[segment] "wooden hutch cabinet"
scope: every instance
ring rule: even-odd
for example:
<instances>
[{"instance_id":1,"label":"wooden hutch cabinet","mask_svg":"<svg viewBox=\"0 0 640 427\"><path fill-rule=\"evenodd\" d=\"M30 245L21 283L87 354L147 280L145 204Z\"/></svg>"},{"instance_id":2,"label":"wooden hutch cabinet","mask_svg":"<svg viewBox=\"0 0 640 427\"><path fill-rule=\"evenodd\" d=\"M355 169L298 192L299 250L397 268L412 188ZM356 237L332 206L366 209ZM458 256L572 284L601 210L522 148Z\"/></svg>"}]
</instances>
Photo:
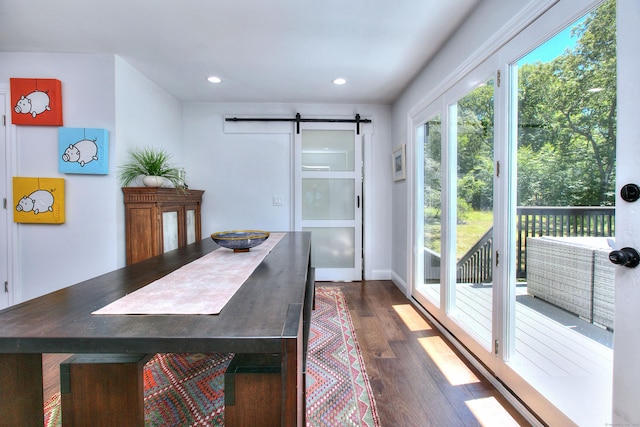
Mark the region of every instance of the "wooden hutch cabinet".
<instances>
[{"instance_id":1,"label":"wooden hutch cabinet","mask_svg":"<svg viewBox=\"0 0 640 427\"><path fill-rule=\"evenodd\" d=\"M126 263L131 264L195 242L201 239L201 204L203 191L189 189L185 191L173 188L131 187L122 188L124 195L125 215Z\"/></svg>"}]
</instances>

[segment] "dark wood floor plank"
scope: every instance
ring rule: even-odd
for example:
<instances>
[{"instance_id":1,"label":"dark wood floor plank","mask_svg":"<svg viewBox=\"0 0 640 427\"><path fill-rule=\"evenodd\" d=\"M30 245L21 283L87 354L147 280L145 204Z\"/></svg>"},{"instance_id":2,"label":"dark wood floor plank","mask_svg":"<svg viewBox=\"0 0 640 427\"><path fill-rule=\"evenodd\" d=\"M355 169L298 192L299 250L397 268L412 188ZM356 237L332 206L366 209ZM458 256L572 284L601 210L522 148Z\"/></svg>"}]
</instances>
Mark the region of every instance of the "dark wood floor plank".
<instances>
[{"instance_id":1,"label":"dark wood floor plank","mask_svg":"<svg viewBox=\"0 0 640 427\"><path fill-rule=\"evenodd\" d=\"M68 354L43 354L42 361L43 359L43 398L45 403L56 393L60 393L59 370L59 364L72 355Z\"/></svg>"},{"instance_id":2,"label":"dark wood floor plank","mask_svg":"<svg viewBox=\"0 0 640 427\"><path fill-rule=\"evenodd\" d=\"M385 414L386 422L381 418L383 425L397 425L393 419L399 409L398 405L402 402L402 406L407 406L411 413L407 427L420 425L439 426L460 426L464 425L457 412L451 405L446 395L442 393L437 381L432 378L428 371L419 370L421 356L409 342L396 342L393 346L396 352L402 356L395 360L376 361L379 366L383 363L382 378L393 384L387 384L387 390L392 390L391 394L377 398L377 402L387 400L393 395L392 412Z\"/></svg>"},{"instance_id":3,"label":"dark wood floor plank","mask_svg":"<svg viewBox=\"0 0 640 427\"><path fill-rule=\"evenodd\" d=\"M378 407L382 426L447 426L503 425L526 426L531 425L506 400L439 332L412 304L391 281L368 281L349 283L333 283L343 290L354 324ZM393 354L383 351L388 346ZM382 353L389 357L380 357Z\"/></svg>"},{"instance_id":4,"label":"dark wood floor plank","mask_svg":"<svg viewBox=\"0 0 640 427\"><path fill-rule=\"evenodd\" d=\"M356 329L354 325L356 335L361 343L365 343L370 353L377 358L396 358L395 354L389 345L389 341L386 339L384 329L380 324L379 319L372 317L360 318L359 325Z\"/></svg>"}]
</instances>

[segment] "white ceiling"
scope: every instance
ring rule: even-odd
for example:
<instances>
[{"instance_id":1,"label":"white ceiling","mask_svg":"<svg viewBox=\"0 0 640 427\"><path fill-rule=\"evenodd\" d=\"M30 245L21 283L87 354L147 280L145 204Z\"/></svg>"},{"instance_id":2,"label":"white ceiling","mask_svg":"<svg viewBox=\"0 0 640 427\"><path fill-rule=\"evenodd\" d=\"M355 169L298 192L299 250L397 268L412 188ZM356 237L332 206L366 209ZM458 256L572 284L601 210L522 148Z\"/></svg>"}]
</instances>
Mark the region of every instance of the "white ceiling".
<instances>
[{"instance_id":1,"label":"white ceiling","mask_svg":"<svg viewBox=\"0 0 640 427\"><path fill-rule=\"evenodd\" d=\"M0 52L112 53L119 56L181 101L227 102L319 102L388 104L392 102L438 50L480 0L115 0L0 0ZM217 75L224 81L214 86L205 79L210 75ZM340 87L331 83L335 77L345 77L349 83Z\"/></svg>"}]
</instances>

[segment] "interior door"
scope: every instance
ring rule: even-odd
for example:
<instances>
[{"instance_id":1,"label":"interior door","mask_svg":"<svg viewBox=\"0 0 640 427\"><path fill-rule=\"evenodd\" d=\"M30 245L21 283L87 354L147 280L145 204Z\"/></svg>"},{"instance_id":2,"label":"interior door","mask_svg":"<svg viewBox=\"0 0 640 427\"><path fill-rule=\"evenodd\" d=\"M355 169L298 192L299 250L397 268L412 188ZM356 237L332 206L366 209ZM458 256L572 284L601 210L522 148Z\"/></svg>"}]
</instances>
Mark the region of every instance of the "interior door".
<instances>
[{"instance_id":1,"label":"interior door","mask_svg":"<svg viewBox=\"0 0 640 427\"><path fill-rule=\"evenodd\" d=\"M8 205L0 207L0 308L8 307L10 303L9 295L8 270L9 265L8 258L8 236L9 222ZM6 134L7 126L3 119L3 125L0 134L0 198L4 203L9 203L7 191L7 136ZM8 98L8 92L0 92L0 117L4 118L7 114L6 105Z\"/></svg>"},{"instance_id":2,"label":"interior door","mask_svg":"<svg viewBox=\"0 0 640 427\"><path fill-rule=\"evenodd\" d=\"M353 124L332 123L320 124L301 125L300 132L295 134L295 187L295 230L300 231L310 231L312 236L312 265L315 269L316 279L320 281L358 281L362 279L362 135L358 135Z\"/></svg>"}]
</instances>

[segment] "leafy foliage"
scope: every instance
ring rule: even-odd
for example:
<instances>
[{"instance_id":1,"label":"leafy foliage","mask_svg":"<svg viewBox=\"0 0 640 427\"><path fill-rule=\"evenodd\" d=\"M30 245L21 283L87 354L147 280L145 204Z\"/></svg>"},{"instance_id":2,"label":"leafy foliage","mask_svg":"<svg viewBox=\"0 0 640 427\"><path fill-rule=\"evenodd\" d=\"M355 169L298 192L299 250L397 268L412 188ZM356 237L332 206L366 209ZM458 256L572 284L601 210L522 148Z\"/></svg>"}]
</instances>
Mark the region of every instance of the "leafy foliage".
<instances>
[{"instance_id":1,"label":"leafy foliage","mask_svg":"<svg viewBox=\"0 0 640 427\"><path fill-rule=\"evenodd\" d=\"M181 177L180 170L170 163L171 155L164 150L151 147L143 147L130 150L129 153L131 160L120 167L120 178L123 186L127 186L140 176L159 176L165 178L175 186L179 187L183 184Z\"/></svg>"},{"instance_id":2,"label":"leafy foliage","mask_svg":"<svg viewBox=\"0 0 640 427\"><path fill-rule=\"evenodd\" d=\"M579 37L574 48L569 50L549 63L528 64L520 67L518 77L519 82L518 175L519 183L518 192L520 205L578 206L599 205L613 205L615 188L616 114L616 79L615 0L608 0L572 29L572 35Z\"/></svg>"},{"instance_id":3,"label":"leafy foliage","mask_svg":"<svg viewBox=\"0 0 640 427\"><path fill-rule=\"evenodd\" d=\"M616 39L615 0L608 0L572 28L572 35L577 38L575 45L550 62L514 66L517 89L517 125L517 202L518 206L613 206L615 197L616 107ZM494 134L494 81L488 80L468 93L450 108L449 123L455 123L455 143L457 183L457 220L456 251L459 257L476 243L479 238L493 225ZM441 133L441 119L439 115L424 124L424 215L425 247L440 252L442 178Z\"/></svg>"},{"instance_id":4,"label":"leafy foliage","mask_svg":"<svg viewBox=\"0 0 640 427\"><path fill-rule=\"evenodd\" d=\"M493 161L494 131L494 81L492 79L469 93L457 103L457 134L458 148L457 152L458 184L458 206L466 206L475 210L493 210Z\"/></svg>"},{"instance_id":5,"label":"leafy foliage","mask_svg":"<svg viewBox=\"0 0 640 427\"><path fill-rule=\"evenodd\" d=\"M608 0L573 28L571 33L578 38L574 47L548 63L526 64L518 67L517 79L518 83L518 205L559 206L586 206L613 205L615 198L616 107L616 79L615 0ZM458 204L477 210L491 209L493 205L493 97L494 89L492 80L470 92L457 103Z\"/></svg>"}]
</instances>

